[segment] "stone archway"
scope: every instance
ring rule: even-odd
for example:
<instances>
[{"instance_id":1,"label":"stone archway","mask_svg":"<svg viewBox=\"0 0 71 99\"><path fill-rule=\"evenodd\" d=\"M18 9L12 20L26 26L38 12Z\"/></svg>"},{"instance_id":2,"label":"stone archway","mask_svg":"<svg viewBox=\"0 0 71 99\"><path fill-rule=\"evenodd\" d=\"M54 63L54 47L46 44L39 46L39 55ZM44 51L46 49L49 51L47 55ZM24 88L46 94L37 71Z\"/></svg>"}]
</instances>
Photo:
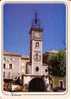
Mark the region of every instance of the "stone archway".
<instances>
[{"instance_id":1,"label":"stone archway","mask_svg":"<svg viewBox=\"0 0 71 99\"><path fill-rule=\"evenodd\" d=\"M34 78L29 82L28 91L31 92L45 92L46 90L45 83L43 79L41 78Z\"/></svg>"}]
</instances>

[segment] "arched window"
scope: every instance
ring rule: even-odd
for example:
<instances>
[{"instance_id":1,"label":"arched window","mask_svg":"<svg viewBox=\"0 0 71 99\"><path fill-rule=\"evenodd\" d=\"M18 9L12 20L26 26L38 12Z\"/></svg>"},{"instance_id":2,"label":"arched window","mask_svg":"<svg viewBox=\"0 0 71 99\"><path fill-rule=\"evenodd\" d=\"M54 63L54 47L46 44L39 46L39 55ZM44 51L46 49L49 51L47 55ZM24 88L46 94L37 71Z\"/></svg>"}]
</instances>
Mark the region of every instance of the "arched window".
<instances>
[{"instance_id":1,"label":"arched window","mask_svg":"<svg viewBox=\"0 0 71 99\"><path fill-rule=\"evenodd\" d=\"M46 70L45 68L45 72L48 72L47 68Z\"/></svg>"},{"instance_id":2,"label":"arched window","mask_svg":"<svg viewBox=\"0 0 71 99\"><path fill-rule=\"evenodd\" d=\"M6 68L6 64L4 62L3 66L4 70Z\"/></svg>"},{"instance_id":3,"label":"arched window","mask_svg":"<svg viewBox=\"0 0 71 99\"><path fill-rule=\"evenodd\" d=\"M35 62L36 61L40 61L41 59L41 55L37 53L34 55Z\"/></svg>"},{"instance_id":4,"label":"arched window","mask_svg":"<svg viewBox=\"0 0 71 99\"><path fill-rule=\"evenodd\" d=\"M36 67L36 71L38 72L39 71L39 67Z\"/></svg>"},{"instance_id":5,"label":"arched window","mask_svg":"<svg viewBox=\"0 0 71 99\"><path fill-rule=\"evenodd\" d=\"M12 64L9 64L9 69L12 69Z\"/></svg>"},{"instance_id":6,"label":"arched window","mask_svg":"<svg viewBox=\"0 0 71 99\"><path fill-rule=\"evenodd\" d=\"M39 47L39 42L36 42L35 47Z\"/></svg>"}]
</instances>

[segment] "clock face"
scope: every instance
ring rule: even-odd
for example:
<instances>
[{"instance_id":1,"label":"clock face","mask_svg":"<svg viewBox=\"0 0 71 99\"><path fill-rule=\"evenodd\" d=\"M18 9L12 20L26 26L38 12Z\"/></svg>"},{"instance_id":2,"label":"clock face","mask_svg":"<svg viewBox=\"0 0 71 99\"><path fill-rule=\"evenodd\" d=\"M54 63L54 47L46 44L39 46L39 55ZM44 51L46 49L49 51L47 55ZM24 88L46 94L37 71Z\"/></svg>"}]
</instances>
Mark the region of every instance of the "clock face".
<instances>
[{"instance_id":1,"label":"clock face","mask_svg":"<svg viewBox=\"0 0 71 99\"><path fill-rule=\"evenodd\" d=\"M35 32L34 36L37 38L40 38L40 33L36 32Z\"/></svg>"},{"instance_id":2,"label":"clock face","mask_svg":"<svg viewBox=\"0 0 71 99\"><path fill-rule=\"evenodd\" d=\"M33 38L36 39L41 39L41 33L39 32L33 32Z\"/></svg>"}]
</instances>

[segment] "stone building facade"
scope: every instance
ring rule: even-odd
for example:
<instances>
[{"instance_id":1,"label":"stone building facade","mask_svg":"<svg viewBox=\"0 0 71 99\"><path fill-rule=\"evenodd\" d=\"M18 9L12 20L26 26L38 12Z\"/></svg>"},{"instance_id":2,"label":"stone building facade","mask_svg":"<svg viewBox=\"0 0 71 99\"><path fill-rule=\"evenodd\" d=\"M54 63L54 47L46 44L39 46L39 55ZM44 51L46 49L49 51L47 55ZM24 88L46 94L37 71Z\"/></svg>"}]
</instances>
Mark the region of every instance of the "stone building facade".
<instances>
[{"instance_id":1,"label":"stone building facade","mask_svg":"<svg viewBox=\"0 0 71 99\"><path fill-rule=\"evenodd\" d=\"M22 76L21 75L26 73L26 65L29 60L29 58L27 57L22 56L15 53L9 52L3 52L3 60L2 64L3 68L2 66L3 74L3 79L14 79L18 77L18 76Z\"/></svg>"}]
</instances>

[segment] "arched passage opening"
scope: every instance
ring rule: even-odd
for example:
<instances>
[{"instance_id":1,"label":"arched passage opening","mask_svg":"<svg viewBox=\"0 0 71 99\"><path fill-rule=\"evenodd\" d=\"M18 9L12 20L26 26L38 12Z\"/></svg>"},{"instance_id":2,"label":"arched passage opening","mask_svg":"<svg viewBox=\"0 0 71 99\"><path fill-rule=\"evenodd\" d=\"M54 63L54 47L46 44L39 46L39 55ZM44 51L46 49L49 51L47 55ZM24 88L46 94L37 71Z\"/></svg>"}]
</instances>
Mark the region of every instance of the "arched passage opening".
<instances>
[{"instance_id":1,"label":"arched passage opening","mask_svg":"<svg viewBox=\"0 0 71 99\"><path fill-rule=\"evenodd\" d=\"M31 92L45 92L46 90L46 88L44 80L41 78L34 78L29 82L28 91Z\"/></svg>"}]
</instances>

